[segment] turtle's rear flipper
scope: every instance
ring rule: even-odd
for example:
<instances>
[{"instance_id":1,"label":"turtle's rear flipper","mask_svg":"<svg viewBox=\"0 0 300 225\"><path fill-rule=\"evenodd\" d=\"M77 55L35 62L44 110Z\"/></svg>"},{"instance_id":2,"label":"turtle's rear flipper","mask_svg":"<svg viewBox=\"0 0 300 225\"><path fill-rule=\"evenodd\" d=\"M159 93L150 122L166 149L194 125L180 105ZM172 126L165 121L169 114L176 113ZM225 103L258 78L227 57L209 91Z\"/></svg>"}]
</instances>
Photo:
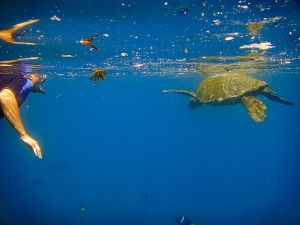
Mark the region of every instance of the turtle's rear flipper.
<instances>
[{"instance_id":1,"label":"turtle's rear flipper","mask_svg":"<svg viewBox=\"0 0 300 225\"><path fill-rule=\"evenodd\" d=\"M196 99L196 95L195 93L183 90L176 90L170 89L172 90L162 90L162 92L167 93L177 93L190 96Z\"/></svg>"},{"instance_id":2,"label":"turtle's rear flipper","mask_svg":"<svg viewBox=\"0 0 300 225\"><path fill-rule=\"evenodd\" d=\"M267 108L265 104L254 96L243 96L242 99L243 103L247 109L249 114L251 117L255 122L262 122L265 118L266 116L265 111Z\"/></svg>"},{"instance_id":3,"label":"turtle's rear flipper","mask_svg":"<svg viewBox=\"0 0 300 225\"><path fill-rule=\"evenodd\" d=\"M294 104L283 98L279 96L273 91L267 87L263 89L263 91L264 95L270 99L271 100L280 102L287 105L294 105Z\"/></svg>"}]
</instances>

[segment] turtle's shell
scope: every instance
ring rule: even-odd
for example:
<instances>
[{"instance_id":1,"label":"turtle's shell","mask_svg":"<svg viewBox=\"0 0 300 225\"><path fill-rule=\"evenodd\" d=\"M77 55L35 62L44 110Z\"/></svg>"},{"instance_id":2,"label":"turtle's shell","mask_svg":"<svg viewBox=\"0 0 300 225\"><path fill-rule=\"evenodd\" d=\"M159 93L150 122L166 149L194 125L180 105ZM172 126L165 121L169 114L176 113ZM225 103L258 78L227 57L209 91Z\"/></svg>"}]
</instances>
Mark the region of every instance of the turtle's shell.
<instances>
[{"instance_id":1,"label":"turtle's shell","mask_svg":"<svg viewBox=\"0 0 300 225\"><path fill-rule=\"evenodd\" d=\"M197 97L198 101L205 103L216 102L220 102L229 100L233 100L239 98L248 93L254 92L260 90L264 87L269 86L266 82L253 78L243 75L238 74L236 75L226 75L218 76L207 78L201 82L198 88L197 93Z\"/></svg>"}]
</instances>

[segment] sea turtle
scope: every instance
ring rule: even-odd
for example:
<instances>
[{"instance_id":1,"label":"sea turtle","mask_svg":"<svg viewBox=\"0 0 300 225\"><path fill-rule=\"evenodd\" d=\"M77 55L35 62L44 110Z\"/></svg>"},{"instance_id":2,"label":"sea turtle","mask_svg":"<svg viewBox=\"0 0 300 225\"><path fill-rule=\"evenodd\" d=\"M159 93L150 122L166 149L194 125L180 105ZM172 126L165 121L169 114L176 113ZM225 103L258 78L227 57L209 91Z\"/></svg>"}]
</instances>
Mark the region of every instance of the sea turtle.
<instances>
[{"instance_id":1,"label":"sea turtle","mask_svg":"<svg viewBox=\"0 0 300 225\"><path fill-rule=\"evenodd\" d=\"M202 81L199 86L196 93L183 90L163 90L163 92L174 92L183 94L191 96L190 106L193 107L199 104L204 103L213 103L218 104L242 101L247 109L250 116L255 122L262 122L265 117L265 111L267 108L263 102L256 97L259 93L264 95L272 100L278 101L284 104L291 105L294 104L279 96L273 91L269 87L269 85L265 82L245 75L239 74L231 74L227 75L223 74L207 78Z\"/></svg>"}]
</instances>

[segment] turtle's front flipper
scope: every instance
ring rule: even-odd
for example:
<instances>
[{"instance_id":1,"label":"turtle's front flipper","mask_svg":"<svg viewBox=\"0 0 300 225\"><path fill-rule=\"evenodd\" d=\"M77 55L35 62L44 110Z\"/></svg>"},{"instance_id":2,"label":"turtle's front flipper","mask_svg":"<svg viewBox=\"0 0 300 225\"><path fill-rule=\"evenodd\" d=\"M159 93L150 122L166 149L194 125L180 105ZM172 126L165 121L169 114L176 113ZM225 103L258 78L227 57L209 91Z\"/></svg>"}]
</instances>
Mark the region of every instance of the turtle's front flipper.
<instances>
[{"instance_id":1,"label":"turtle's front flipper","mask_svg":"<svg viewBox=\"0 0 300 225\"><path fill-rule=\"evenodd\" d=\"M262 122L265 118L266 116L265 111L267 108L265 104L254 96L243 96L242 99L243 103L247 109L249 114L254 121L257 122Z\"/></svg>"},{"instance_id":2,"label":"turtle's front flipper","mask_svg":"<svg viewBox=\"0 0 300 225\"><path fill-rule=\"evenodd\" d=\"M284 104L290 105L294 105L294 104L283 98L279 96L273 91L267 87L263 89L263 94L264 92L265 96L274 101L276 101L280 102Z\"/></svg>"},{"instance_id":3,"label":"turtle's front flipper","mask_svg":"<svg viewBox=\"0 0 300 225\"><path fill-rule=\"evenodd\" d=\"M162 92L167 93L179 93L181 94L190 96L194 98L195 100L196 98L196 94L193 92L191 92L183 90L162 90Z\"/></svg>"}]
</instances>

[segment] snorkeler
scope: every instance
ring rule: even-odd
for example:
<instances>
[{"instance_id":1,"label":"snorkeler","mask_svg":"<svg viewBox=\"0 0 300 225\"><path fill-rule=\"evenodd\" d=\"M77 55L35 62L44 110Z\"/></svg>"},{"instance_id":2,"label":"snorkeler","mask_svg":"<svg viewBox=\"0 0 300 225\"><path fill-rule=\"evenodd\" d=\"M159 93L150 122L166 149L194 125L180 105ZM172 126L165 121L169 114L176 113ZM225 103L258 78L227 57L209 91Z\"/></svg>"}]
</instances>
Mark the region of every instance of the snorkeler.
<instances>
[{"instance_id":1,"label":"snorkeler","mask_svg":"<svg viewBox=\"0 0 300 225\"><path fill-rule=\"evenodd\" d=\"M80 42L82 45L88 45L90 46L97 51L101 50L92 43L92 42L95 38L99 36L99 34L97 34L87 39L86 38L82 38Z\"/></svg>"},{"instance_id":2,"label":"snorkeler","mask_svg":"<svg viewBox=\"0 0 300 225\"><path fill-rule=\"evenodd\" d=\"M21 140L29 147L31 148L34 153L38 158L42 159L42 153L38 142L29 135L27 133L24 127L20 114L18 107L21 106L24 101L30 92L35 92L44 93L46 92L42 89L42 85L46 79L46 75L31 74L23 75L4 74L0 74L0 120L4 115L9 122L19 135Z\"/></svg>"},{"instance_id":3,"label":"snorkeler","mask_svg":"<svg viewBox=\"0 0 300 225\"><path fill-rule=\"evenodd\" d=\"M23 42L17 42L14 40L15 34L15 32L23 28L39 21L40 20L30 20L28 21L14 25L14 26L9 28L5 30L1 30L0 33L0 40L2 40L9 43L14 44L34 45L36 45L35 43Z\"/></svg>"}]
</instances>

